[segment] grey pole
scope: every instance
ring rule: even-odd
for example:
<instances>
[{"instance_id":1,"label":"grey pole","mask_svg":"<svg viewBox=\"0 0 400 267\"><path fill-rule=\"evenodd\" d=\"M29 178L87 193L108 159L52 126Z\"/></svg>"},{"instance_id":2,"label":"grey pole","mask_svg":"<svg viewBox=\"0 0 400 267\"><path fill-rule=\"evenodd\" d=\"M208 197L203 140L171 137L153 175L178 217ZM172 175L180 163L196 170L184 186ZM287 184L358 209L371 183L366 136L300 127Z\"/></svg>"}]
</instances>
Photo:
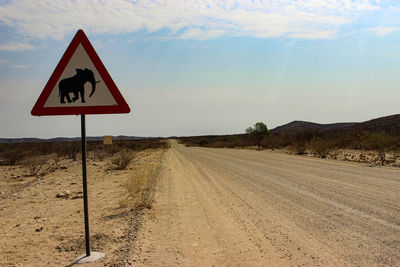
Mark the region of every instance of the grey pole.
<instances>
[{"instance_id":1,"label":"grey pole","mask_svg":"<svg viewBox=\"0 0 400 267\"><path fill-rule=\"evenodd\" d=\"M82 169L83 185L83 189L84 211L85 230L86 252L86 256L90 256L90 249L89 228L89 220L88 207L87 188L87 184L86 163L86 133L85 120L85 116L83 113L81 116L81 134L82 156Z\"/></svg>"}]
</instances>

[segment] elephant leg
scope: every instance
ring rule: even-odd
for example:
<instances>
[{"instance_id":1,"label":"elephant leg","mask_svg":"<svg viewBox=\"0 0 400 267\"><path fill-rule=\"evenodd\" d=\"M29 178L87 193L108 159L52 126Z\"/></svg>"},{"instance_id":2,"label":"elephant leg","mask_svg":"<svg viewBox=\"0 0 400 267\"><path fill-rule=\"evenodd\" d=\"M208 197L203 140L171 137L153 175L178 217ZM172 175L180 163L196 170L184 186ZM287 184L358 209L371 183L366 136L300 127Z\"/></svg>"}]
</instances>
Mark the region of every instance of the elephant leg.
<instances>
[{"instance_id":1,"label":"elephant leg","mask_svg":"<svg viewBox=\"0 0 400 267\"><path fill-rule=\"evenodd\" d=\"M85 103L84 94L84 86L82 86L82 88L80 90L81 99L81 103Z\"/></svg>"},{"instance_id":2,"label":"elephant leg","mask_svg":"<svg viewBox=\"0 0 400 267\"><path fill-rule=\"evenodd\" d=\"M64 101L65 97L65 95L66 94L62 93L60 95L60 103L65 103L65 99Z\"/></svg>"},{"instance_id":3,"label":"elephant leg","mask_svg":"<svg viewBox=\"0 0 400 267\"><path fill-rule=\"evenodd\" d=\"M79 97L78 90L76 90L72 93L74 93L74 95L72 99L74 103Z\"/></svg>"},{"instance_id":4,"label":"elephant leg","mask_svg":"<svg viewBox=\"0 0 400 267\"><path fill-rule=\"evenodd\" d=\"M65 92L64 88L62 84L62 82L60 82L59 87L59 93L60 103L65 103Z\"/></svg>"},{"instance_id":5,"label":"elephant leg","mask_svg":"<svg viewBox=\"0 0 400 267\"><path fill-rule=\"evenodd\" d=\"M72 101L69 95L69 93L66 93L65 95L67 99L68 103L71 103Z\"/></svg>"}]
</instances>

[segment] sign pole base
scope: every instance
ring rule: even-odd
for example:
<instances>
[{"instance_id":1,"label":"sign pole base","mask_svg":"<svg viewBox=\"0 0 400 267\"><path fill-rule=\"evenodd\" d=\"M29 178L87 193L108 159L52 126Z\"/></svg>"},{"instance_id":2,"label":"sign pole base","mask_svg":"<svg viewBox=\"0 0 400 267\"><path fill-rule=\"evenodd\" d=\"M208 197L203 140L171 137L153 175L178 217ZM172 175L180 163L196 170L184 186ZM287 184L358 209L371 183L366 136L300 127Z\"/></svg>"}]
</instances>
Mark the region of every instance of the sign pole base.
<instances>
[{"instance_id":1,"label":"sign pole base","mask_svg":"<svg viewBox=\"0 0 400 267\"><path fill-rule=\"evenodd\" d=\"M101 252L92 252L90 256L86 256L86 254L83 254L76 258L74 262L70 265L79 264L83 264L92 262L96 261L105 257L105 254Z\"/></svg>"}]
</instances>

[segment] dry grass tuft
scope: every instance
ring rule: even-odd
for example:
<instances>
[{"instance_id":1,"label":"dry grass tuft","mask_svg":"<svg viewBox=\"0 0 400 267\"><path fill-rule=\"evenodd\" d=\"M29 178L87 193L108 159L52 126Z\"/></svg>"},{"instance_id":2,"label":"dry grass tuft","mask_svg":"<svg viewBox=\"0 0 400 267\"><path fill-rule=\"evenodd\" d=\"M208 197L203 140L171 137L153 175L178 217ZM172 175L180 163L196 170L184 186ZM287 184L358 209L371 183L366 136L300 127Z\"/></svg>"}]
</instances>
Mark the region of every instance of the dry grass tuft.
<instances>
[{"instance_id":1,"label":"dry grass tuft","mask_svg":"<svg viewBox=\"0 0 400 267\"><path fill-rule=\"evenodd\" d=\"M127 192L127 198L119 202L121 208L125 208L130 207L136 209L145 209L143 208L151 209L154 199L156 188L158 172L159 172L160 162L144 162L139 166L135 166L132 170L132 174L128 178L124 185Z\"/></svg>"},{"instance_id":2,"label":"dry grass tuft","mask_svg":"<svg viewBox=\"0 0 400 267\"><path fill-rule=\"evenodd\" d=\"M34 158L30 158L22 162L22 165L28 168L30 177L31 176L39 176L39 172L41 171L43 166L46 162L46 160L42 158L38 157Z\"/></svg>"}]
</instances>

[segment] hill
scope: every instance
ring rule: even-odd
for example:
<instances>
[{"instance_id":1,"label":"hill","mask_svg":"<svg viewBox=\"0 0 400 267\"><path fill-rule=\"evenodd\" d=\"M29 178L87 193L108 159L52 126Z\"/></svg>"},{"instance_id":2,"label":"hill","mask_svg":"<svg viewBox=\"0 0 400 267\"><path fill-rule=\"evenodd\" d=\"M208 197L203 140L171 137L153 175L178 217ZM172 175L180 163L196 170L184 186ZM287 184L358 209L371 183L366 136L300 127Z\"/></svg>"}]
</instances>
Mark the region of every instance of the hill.
<instances>
[{"instance_id":1,"label":"hill","mask_svg":"<svg viewBox=\"0 0 400 267\"><path fill-rule=\"evenodd\" d=\"M272 133L295 132L308 129L316 131L332 130L348 128L358 125L359 123L354 122L346 123L319 124L311 122L303 121L294 121L287 124L280 126L277 127L271 130L271 134Z\"/></svg>"},{"instance_id":2,"label":"hill","mask_svg":"<svg viewBox=\"0 0 400 267\"><path fill-rule=\"evenodd\" d=\"M326 131L331 131L329 130L338 131L344 130L359 131L384 131L388 133L395 134L400 134L400 114L397 114L388 116L376 118L368 121L362 122L337 123L327 124L320 124L312 122L302 121L294 121L287 124L281 125L269 131L272 133L288 133L297 132L301 130Z\"/></svg>"},{"instance_id":3,"label":"hill","mask_svg":"<svg viewBox=\"0 0 400 267\"><path fill-rule=\"evenodd\" d=\"M400 114L395 114L397 115L392 115L378 118L374 119L355 125L354 124L351 128L352 130L363 131L384 131L388 133L396 135L400 135Z\"/></svg>"}]
</instances>

